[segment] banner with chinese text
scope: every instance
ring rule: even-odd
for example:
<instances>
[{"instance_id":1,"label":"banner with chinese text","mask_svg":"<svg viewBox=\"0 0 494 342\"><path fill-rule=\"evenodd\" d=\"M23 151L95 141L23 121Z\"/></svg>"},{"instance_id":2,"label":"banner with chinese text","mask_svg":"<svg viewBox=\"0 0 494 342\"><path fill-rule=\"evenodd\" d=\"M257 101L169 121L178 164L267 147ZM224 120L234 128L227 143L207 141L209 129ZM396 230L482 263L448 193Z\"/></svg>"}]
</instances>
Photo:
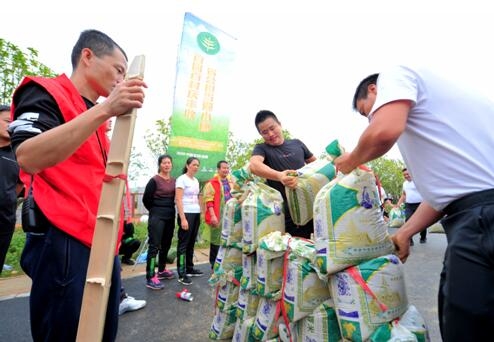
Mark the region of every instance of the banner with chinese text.
<instances>
[{"instance_id":1,"label":"banner with chinese text","mask_svg":"<svg viewBox=\"0 0 494 342\"><path fill-rule=\"evenodd\" d=\"M233 110L232 93L234 87L233 70L235 51L236 39L215 27L207 23L190 13L185 14L181 43L178 55L173 111L171 119L170 135L168 153L174 158L172 176L176 177L181 174L187 159L191 156L197 157L200 161L201 166L196 176L201 181L206 181L215 174L217 161L225 159L228 140L229 120Z\"/></svg>"}]
</instances>

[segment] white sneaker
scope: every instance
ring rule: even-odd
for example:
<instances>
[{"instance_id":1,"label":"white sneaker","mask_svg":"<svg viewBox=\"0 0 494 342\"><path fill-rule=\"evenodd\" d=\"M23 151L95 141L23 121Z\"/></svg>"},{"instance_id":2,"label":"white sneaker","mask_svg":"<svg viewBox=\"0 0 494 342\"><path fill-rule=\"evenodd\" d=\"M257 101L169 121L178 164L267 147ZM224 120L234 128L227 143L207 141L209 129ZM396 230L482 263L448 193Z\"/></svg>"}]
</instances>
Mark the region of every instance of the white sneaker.
<instances>
[{"instance_id":1,"label":"white sneaker","mask_svg":"<svg viewBox=\"0 0 494 342\"><path fill-rule=\"evenodd\" d=\"M142 308L146 305L146 301L144 300L137 300L133 297L129 296L125 297L120 303L119 308L119 315L121 315L127 312L134 311L138 310Z\"/></svg>"}]
</instances>

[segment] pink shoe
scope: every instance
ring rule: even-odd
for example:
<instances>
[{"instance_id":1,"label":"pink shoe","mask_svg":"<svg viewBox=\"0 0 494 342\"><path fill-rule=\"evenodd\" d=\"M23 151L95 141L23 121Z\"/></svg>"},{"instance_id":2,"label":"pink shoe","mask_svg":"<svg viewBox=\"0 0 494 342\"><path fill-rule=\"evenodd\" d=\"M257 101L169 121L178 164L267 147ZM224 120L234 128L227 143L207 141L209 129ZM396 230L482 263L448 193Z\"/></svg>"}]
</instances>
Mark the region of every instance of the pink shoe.
<instances>
[{"instance_id":1,"label":"pink shoe","mask_svg":"<svg viewBox=\"0 0 494 342\"><path fill-rule=\"evenodd\" d=\"M173 272L165 269L163 272L158 272L158 278L159 280L168 279L173 279L175 276Z\"/></svg>"}]
</instances>

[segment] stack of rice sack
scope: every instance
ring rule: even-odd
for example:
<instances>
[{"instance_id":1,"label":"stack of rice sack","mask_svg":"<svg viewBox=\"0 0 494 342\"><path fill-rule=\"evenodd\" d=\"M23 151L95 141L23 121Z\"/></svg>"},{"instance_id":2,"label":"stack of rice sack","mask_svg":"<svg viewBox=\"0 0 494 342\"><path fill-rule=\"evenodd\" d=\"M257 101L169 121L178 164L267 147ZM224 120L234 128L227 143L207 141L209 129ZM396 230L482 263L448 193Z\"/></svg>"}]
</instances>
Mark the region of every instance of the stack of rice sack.
<instances>
[{"instance_id":1,"label":"stack of rice sack","mask_svg":"<svg viewBox=\"0 0 494 342\"><path fill-rule=\"evenodd\" d=\"M341 337L327 281L320 279L309 261L314 258L315 248L313 242L277 232L273 232L260 239L256 254L256 270L257 276L255 292L258 306L254 316L249 316L253 310L246 315L240 316L235 329L233 340L238 342L245 341L268 341L274 339L285 341L326 341L335 342L340 341ZM243 300L239 297L239 308L246 306L241 304Z\"/></svg>"},{"instance_id":2,"label":"stack of rice sack","mask_svg":"<svg viewBox=\"0 0 494 342\"><path fill-rule=\"evenodd\" d=\"M234 332L233 341L266 341L278 337L278 319L280 311L279 304L280 291L282 284L283 258L287 245L287 240L290 235L282 235L280 231L275 231L266 235L259 239L257 251L249 255L244 254L244 274L241 281L241 288L238 303L238 320Z\"/></svg>"},{"instance_id":3,"label":"stack of rice sack","mask_svg":"<svg viewBox=\"0 0 494 342\"><path fill-rule=\"evenodd\" d=\"M209 336L212 339L232 338L236 320L240 316L243 322L249 318L254 318L258 303L257 284L256 250L260 239L271 232L275 231L284 232L284 217L281 194L277 191L251 177L248 165L239 171L232 173L239 188L235 189L241 193L240 198L228 200L223 214L222 241L210 280L210 284L216 287L216 312ZM262 290L267 292L270 285L268 282L267 287Z\"/></svg>"},{"instance_id":4,"label":"stack of rice sack","mask_svg":"<svg viewBox=\"0 0 494 342\"><path fill-rule=\"evenodd\" d=\"M227 339L232 338L237 318L237 305L239 296L240 282L242 275L242 251L236 247L220 246L213 268L213 273L208 282L214 288L215 304L215 313L209 334L209 339Z\"/></svg>"},{"instance_id":5,"label":"stack of rice sack","mask_svg":"<svg viewBox=\"0 0 494 342\"><path fill-rule=\"evenodd\" d=\"M286 188L287 205L291 216L294 223L298 225L306 225L313 217L313 203L316 196L321 188L335 178L336 174L336 170L332 162L334 157L341 155L343 149L336 139L326 147L327 157L318 159L297 170L298 183L296 189Z\"/></svg>"},{"instance_id":6,"label":"stack of rice sack","mask_svg":"<svg viewBox=\"0 0 494 342\"><path fill-rule=\"evenodd\" d=\"M282 297L282 320L279 325L279 337L281 341L322 341L337 342L341 340L341 336L332 299L330 293L327 279L319 278L312 263L315 253L314 242L300 238L291 238L288 243L289 247L285 255Z\"/></svg>"},{"instance_id":7,"label":"stack of rice sack","mask_svg":"<svg viewBox=\"0 0 494 342\"><path fill-rule=\"evenodd\" d=\"M239 296L241 296L240 289L240 284L243 274L242 232L241 211L241 204L249 192L248 183L254 180L248 170L248 165L242 169L233 171L231 176L234 178L236 188L232 190L233 197L225 204L222 221L221 244L213 268L213 273L209 280L209 284L214 288L215 304L215 314L209 334L209 339L227 339L232 338L237 318L237 308Z\"/></svg>"},{"instance_id":8,"label":"stack of rice sack","mask_svg":"<svg viewBox=\"0 0 494 342\"><path fill-rule=\"evenodd\" d=\"M343 340L352 341L367 341L376 329L391 322L404 314L408 307L402 264L398 258L392 254L394 248L380 210L380 202L375 178L371 170L361 167L346 175L340 175L320 190L314 202L314 236L316 252L313 262L320 277L329 280L329 286Z\"/></svg>"}]
</instances>

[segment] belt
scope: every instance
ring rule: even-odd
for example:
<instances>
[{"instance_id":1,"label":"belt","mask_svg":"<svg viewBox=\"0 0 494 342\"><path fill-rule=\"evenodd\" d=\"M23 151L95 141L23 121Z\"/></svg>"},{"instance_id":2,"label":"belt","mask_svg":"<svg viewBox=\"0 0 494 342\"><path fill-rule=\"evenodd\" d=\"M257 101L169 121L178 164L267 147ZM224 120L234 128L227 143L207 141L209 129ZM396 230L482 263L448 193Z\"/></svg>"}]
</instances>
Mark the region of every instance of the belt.
<instances>
[{"instance_id":1,"label":"belt","mask_svg":"<svg viewBox=\"0 0 494 342\"><path fill-rule=\"evenodd\" d=\"M490 203L490 202L494 203L494 189L487 189L489 190L484 190L469 194L453 201L447 206L443 210L444 214L450 215L459 211L473 207L480 204Z\"/></svg>"}]
</instances>

